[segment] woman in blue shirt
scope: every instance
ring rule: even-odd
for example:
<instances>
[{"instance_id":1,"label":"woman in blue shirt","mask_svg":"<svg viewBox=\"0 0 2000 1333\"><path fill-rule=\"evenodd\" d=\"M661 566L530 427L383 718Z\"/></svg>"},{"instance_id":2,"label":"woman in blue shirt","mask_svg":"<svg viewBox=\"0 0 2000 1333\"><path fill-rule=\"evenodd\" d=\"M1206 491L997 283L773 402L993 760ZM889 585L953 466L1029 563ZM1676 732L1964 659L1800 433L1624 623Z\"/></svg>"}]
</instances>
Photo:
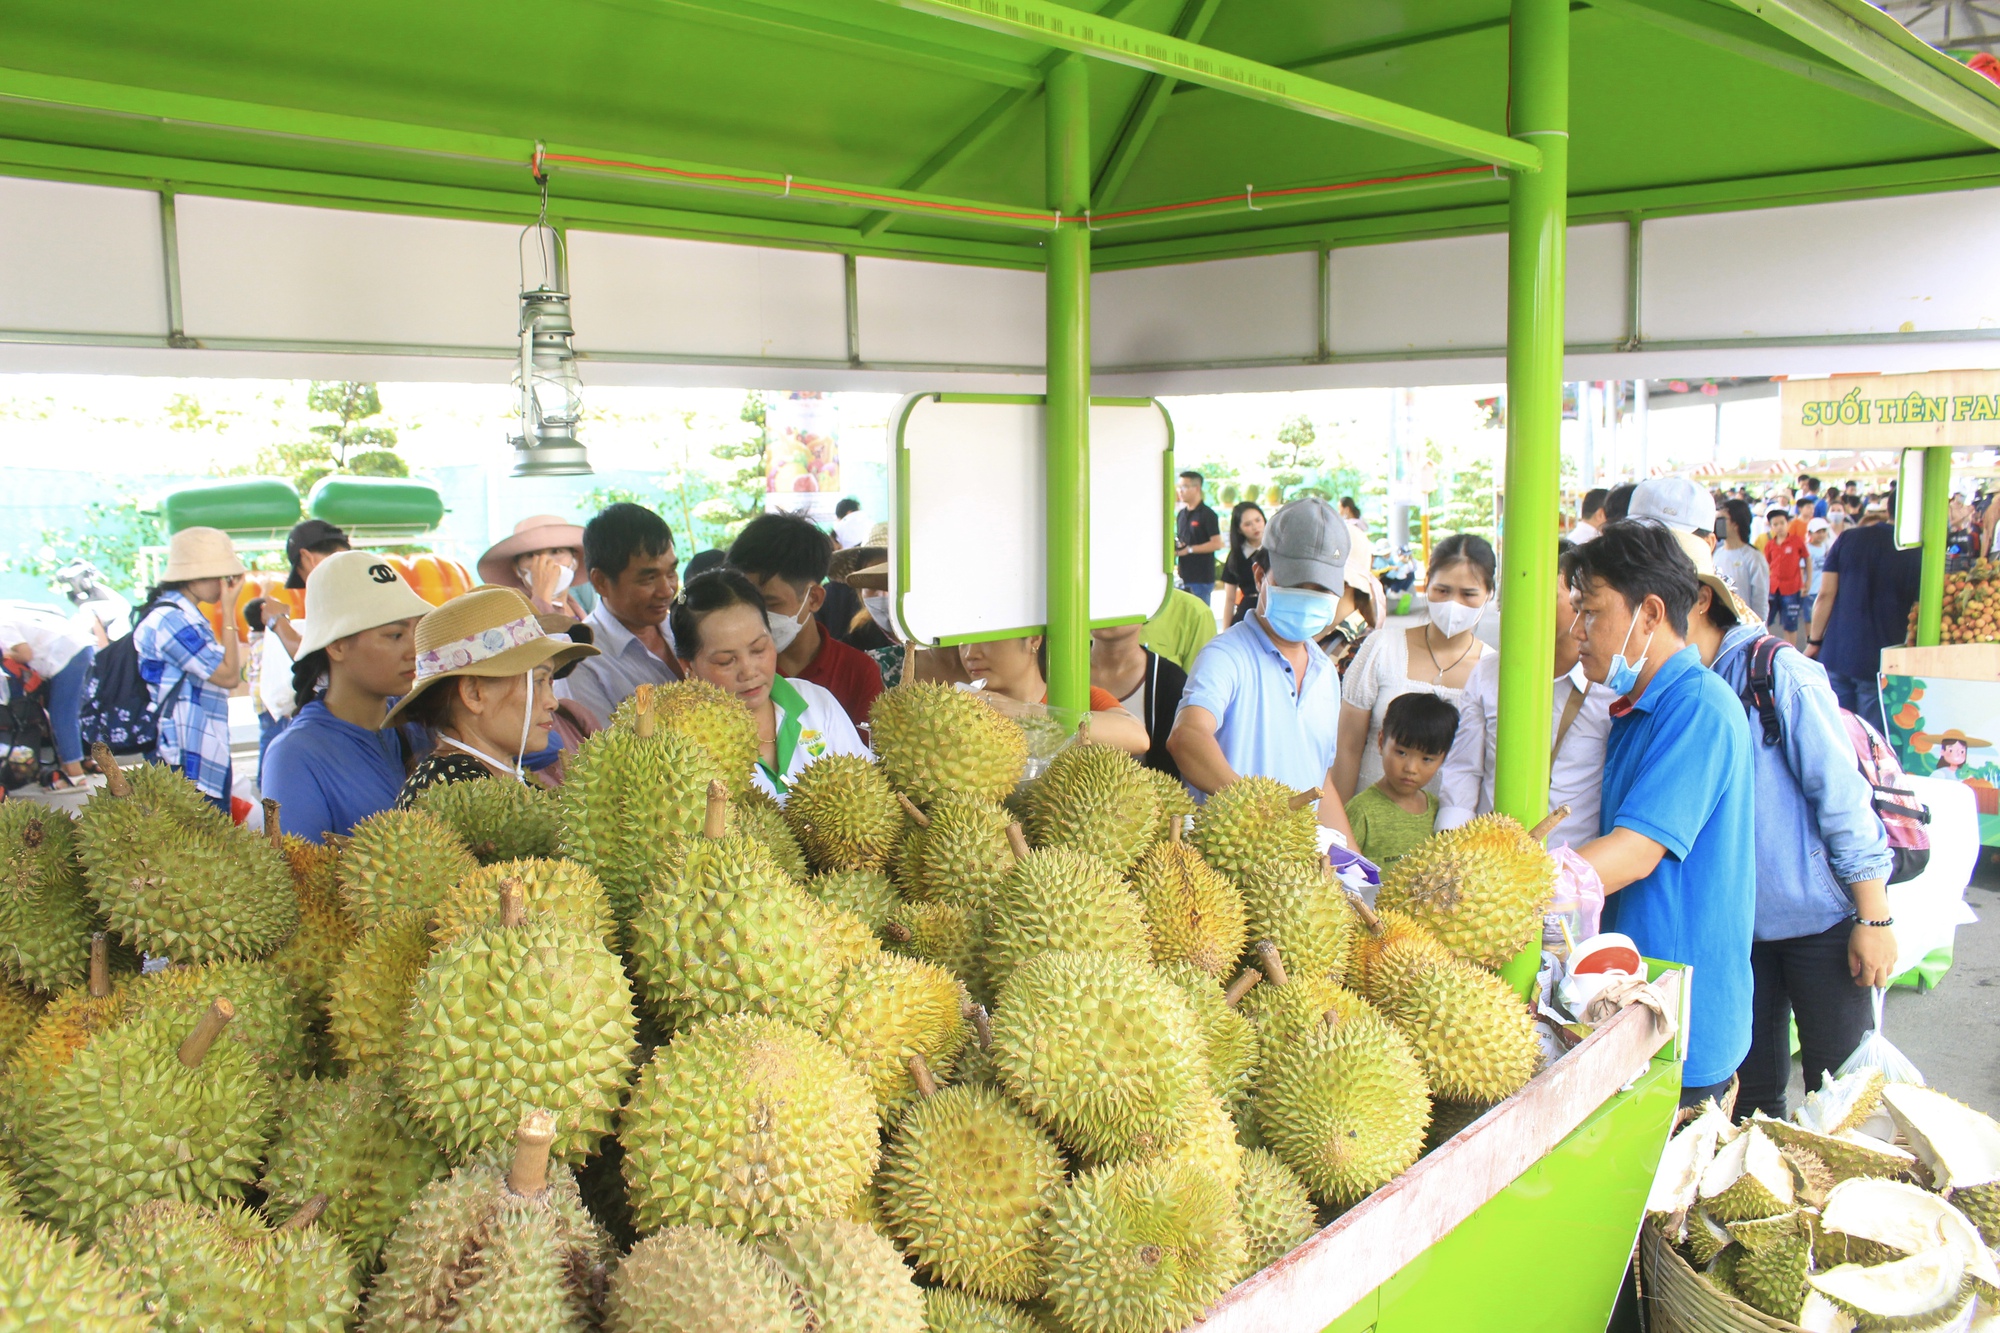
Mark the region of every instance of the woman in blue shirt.
<instances>
[{"instance_id":1,"label":"woman in blue shirt","mask_svg":"<svg viewBox=\"0 0 2000 1333\"><path fill-rule=\"evenodd\" d=\"M432 609L378 554L351 550L326 557L307 579L305 620L293 677L299 709L291 725L269 745L261 785L264 796L279 801L284 830L312 842L349 833L356 823L393 805L405 779L410 743L396 729L383 729L391 702L408 691L415 677L415 623Z\"/></svg>"}]
</instances>

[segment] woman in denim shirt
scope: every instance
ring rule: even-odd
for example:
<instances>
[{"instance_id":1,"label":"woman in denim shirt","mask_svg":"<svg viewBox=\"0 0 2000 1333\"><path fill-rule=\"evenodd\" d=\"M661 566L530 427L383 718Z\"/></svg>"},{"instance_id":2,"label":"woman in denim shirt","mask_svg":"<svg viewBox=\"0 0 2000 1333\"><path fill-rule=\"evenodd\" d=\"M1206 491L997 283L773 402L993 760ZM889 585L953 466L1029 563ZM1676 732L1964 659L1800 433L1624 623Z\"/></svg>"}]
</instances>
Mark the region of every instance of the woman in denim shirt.
<instances>
[{"instance_id":1,"label":"woman in denim shirt","mask_svg":"<svg viewBox=\"0 0 2000 1333\"><path fill-rule=\"evenodd\" d=\"M1756 915L1752 959L1754 991L1751 1046L1739 1070L1738 1115L1757 1110L1785 1119L1790 1066L1790 1020L1796 1017L1808 1093L1851 1055L1872 1021L1871 987L1887 985L1896 954L1885 888L1891 861L1885 830L1873 806L1873 791L1861 773L1824 669L1798 651L1780 649L1771 663L1781 739L1765 746L1761 717L1749 700L1751 646L1767 633L1715 573L1706 552L1689 549L1703 583L1690 619L1690 638L1705 662L1744 700L1753 736L1756 801Z\"/></svg>"}]
</instances>

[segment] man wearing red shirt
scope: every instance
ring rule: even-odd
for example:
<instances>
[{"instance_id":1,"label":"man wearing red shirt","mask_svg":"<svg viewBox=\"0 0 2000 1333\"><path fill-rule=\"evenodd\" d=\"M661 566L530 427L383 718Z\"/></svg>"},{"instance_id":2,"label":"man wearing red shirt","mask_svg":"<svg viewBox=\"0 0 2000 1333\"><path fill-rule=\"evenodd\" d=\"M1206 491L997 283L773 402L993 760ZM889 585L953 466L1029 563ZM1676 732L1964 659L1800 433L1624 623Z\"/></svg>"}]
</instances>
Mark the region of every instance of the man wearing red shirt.
<instances>
[{"instance_id":1,"label":"man wearing red shirt","mask_svg":"<svg viewBox=\"0 0 2000 1333\"><path fill-rule=\"evenodd\" d=\"M1800 629L1803 600L1809 568L1809 553L1802 527L1787 508L1773 508L1766 514L1770 529L1764 551L1769 567L1770 607L1770 629L1796 641Z\"/></svg>"},{"instance_id":2,"label":"man wearing red shirt","mask_svg":"<svg viewBox=\"0 0 2000 1333\"><path fill-rule=\"evenodd\" d=\"M865 739L872 703L882 690L882 675L871 656L822 632L815 614L826 597L824 584L834 550L830 537L801 515L766 513L751 520L729 548L726 563L744 574L763 593L771 636L778 651L777 667L781 675L818 684L835 696Z\"/></svg>"}]
</instances>

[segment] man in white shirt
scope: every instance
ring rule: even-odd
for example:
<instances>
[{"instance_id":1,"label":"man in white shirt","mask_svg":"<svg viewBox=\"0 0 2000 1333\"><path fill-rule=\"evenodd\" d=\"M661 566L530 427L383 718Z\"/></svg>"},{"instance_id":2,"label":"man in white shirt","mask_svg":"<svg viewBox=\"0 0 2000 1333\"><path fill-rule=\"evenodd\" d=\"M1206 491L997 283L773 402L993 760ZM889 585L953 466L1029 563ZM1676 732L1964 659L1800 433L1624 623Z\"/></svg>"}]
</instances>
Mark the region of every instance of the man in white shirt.
<instances>
[{"instance_id":1,"label":"man in white shirt","mask_svg":"<svg viewBox=\"0 0 2000 1333\"><path fill-rule=\"evenodd\" d=\"M641 684L665 684L682 679L681 666L666 635L665 622L680 588L677 556L669 526L656 514L640 505L621 502L606 507L584 527L583 548L590 582L598 602L585 619L600 655L582 660L570 674L555 684L555 694L590 711L595 726L607 725L615 709Z\"/></svg>"},{"instance_id":2,"label":"man in white shirt","mask_svg":"<svg viewBox=\"0 0 2000 1333\"><path fill-rule=\"evenodd\" d=\"M839 501L835 508L834 538L839 549L854 549L868 544L868 538L873 525L864 512L859 501L850 496Z\"/></svg>"},{"instance_id":3,"label":"man in white shirt","mask_svg":"<svg viewBox=\"0 0 2000 1333\"><path fill-rule=\"evenodd\" d=\"M1569 535L1572 542L1579 545L1594 539L1600 532L1606 521L1605 506L1609 493L1608 488L1593 488L1585 493L1579 505L1580 520L1573 527Z\"/></svg>"},{"instance_id":4,"label":"man in white shirt","mask_svg":"<svg viewBox=\"0 0 2000 1333\"><path fill-rule=\"evenodd\" d=\"M1569 603L1566 550L1556 584L1554 712L1550 732L1553 749L1549 802L1551 811L1567 803L1571 812L1550 837L1549 846L1579 845L1598 838L1604 756L1610 728L1611 693L1601 687L1592 687L1578 665L1579 645L1574 635L1575 612ZM1459 706L1460 722L1441 772L1437 829L1455 828L1493 809L1499 685L1503 654L1489 652L1474 669Z\"/></svg>"}]
</instances>

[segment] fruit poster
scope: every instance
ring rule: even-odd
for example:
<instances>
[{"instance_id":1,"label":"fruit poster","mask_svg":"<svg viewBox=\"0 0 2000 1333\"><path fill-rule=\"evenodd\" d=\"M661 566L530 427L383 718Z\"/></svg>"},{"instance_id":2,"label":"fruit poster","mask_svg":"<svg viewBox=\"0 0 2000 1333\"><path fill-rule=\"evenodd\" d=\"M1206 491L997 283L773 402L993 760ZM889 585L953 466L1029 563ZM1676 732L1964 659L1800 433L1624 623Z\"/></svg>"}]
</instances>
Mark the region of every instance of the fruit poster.
<instances>
[{"instance_id":1,"label":"fruit poster","mask_svg":"<svg viewBox=\"0 0 2000 1333\"><path fill-rule=\"evenodd\" d=\"M1973 791L1978 809L1982 844L2000 846L2000 682L1886 674L1880 677L1884 714L1889 726L1889 738L1905 771L1912 775L1960 781Z\"/></svg>"},{"instance_id":2,"label":"fruit poster","mask_svg":"<svg viewBox=\"0 0 2000 1333\"><path fill-rule=\"evenodd\" d=\"M767 468L766 487L767 494L837 492L840 488L838 431L835 405L822 393L801 390L768 400L766 408Z\"/></svg>"}]
</instances>

